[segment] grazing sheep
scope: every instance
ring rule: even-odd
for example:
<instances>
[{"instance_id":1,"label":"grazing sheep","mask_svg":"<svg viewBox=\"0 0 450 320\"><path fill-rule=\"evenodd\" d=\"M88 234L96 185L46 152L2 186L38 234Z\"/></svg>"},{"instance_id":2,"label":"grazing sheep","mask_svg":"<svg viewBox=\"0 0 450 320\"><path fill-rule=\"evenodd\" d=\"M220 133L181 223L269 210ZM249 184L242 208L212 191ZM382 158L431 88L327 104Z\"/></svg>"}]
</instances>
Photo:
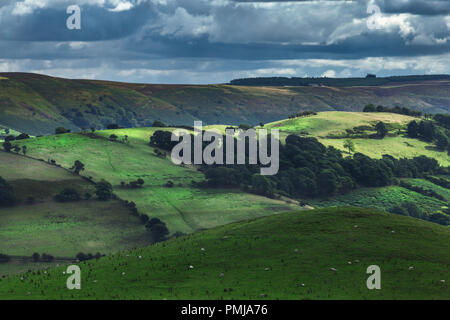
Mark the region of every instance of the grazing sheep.
<instances>
[{"instance_id":1,"label":"grazing sheep","mask_svg":"<svg viewBox=\"0 0 450 320\"><path fill-rule=\"evenodd\" d=\"M409 269L410 270L414 270L414 266L410 266Z\"/></svg>"},{"instance_id":2,"label":"grazing sheep","mask_svg":"<svg viewBox=\"0 0 450 320\"><path fill-rule=\"evenodd\" d=\"M194 269L194 266L190 265L189 268L189 269L193 270L191 269Z\"/></svg>"},{"instance_id":3,"label":"grazing sheep","mask_svg":"<svg viewBox=\"0 0 450 320\"><path fill-rule=\"evenodd\" d=\"M335 268L330 268L330 270L334 272L339 271Z\"/></svg>"}]
</instances>

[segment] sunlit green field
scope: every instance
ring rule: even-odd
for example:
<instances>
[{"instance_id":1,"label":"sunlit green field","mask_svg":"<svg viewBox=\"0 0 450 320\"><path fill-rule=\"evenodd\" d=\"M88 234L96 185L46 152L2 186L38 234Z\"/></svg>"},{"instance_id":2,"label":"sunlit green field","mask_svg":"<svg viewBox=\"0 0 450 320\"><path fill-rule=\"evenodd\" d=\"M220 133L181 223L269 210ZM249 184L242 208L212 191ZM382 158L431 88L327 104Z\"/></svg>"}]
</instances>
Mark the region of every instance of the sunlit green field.
<instances>
[{"instance_id":1,"label":"sunlit green field","mask_svg":"<svg viewBox=\"0 0 450 320\"><path fill-rule=\"evenodd\" d=\"M228 225L182 237L145 248L138 249L79 264L81 268L81 290L67 290L66 285L67 276L63 267L48 270L47 274L32 272L0 280L0 299L300 299L448 299L450 294L448 269L450 265L450 230L445 227L411 218L360 208L334 208L287 213ZM366 281L369 275L365 272L370 265L378 265L381 271L381 290L367 290Z\"/></svg>"},{"instance_id":2,"label":"sunlit green field","mask_svg":"<svg viewBox=\"0 0 450 320\"><path fill-rule=\"evenodd\" d=\"M308 136L316 137L322 143L327 146L332 146L345 152L349 151L342 147L346 139L329 138L330 135L338 136L344 134L346 129L351 129L358 126L371 126L380 121L388 124L392 127L404 130L407 123L418 118L392 113L337 112L320 112L316 115L307 117L284 120L268 124L264 127L270 129L276 129L280 130L280 136L283 140L290 134L299 134L303 131L308 133ZM388 154L398 158L411 158L422 155L434 158L439 161L440 165L446 166L450 165L450 159L446 152L442 152L435 149L433 145L416 139L410 139L402 135L390 136L381 139L359 138L351 138L355 146L355 151L374 158L381 158L383 154Z\"/></svg>"},{"instance_id":3,"label":"sunlit green field","mask_svg":"<svg viewBox=\"0 0 450 320\"><path fill-rule=\"evenodd\" d=\"M166 158L156 156L153 148L148 145L149 138L157 128L138 128L98 131L95 138L79 134L67 134L37 138L15 143L28 145L28 154L34 158L47 159L54 159L65 168L70 168L75 160L80 160L86 165L82 175L92 178L96 181L104 179L113 184L115 192L120 198L135 202L140 212L152 217L159 217L165 222L171 232L178 232L189 233L199 229L212 227L244 219L273 214L299 208L297 206L281 201L245 193L238 190L208 190L195 188L191 186L192 181L200 181L204 179L203 175L194 168L182 167L173 164L168 154ZM121 181L126 183L139 178L144 179L145 183L143 189L130 189L121 187ZM118 135L118 142L112 142L107 139L112 134ZM129 144L120 142L124 135L128 136ZM171 180L175 186L171 188L165 186Z\"/></svg>"}]
</instances>

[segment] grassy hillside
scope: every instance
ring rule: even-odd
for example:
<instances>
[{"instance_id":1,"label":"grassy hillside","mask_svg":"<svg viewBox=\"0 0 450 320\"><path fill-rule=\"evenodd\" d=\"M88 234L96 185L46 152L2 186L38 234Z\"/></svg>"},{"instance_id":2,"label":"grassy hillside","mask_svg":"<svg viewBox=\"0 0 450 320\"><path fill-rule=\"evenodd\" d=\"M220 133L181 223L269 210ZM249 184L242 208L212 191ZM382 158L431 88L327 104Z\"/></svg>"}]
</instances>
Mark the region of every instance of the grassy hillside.
<instances>
[{"instance_id":1,"label":"grassy hillside","mask_svg":"<svg viewBox=\"0 0 450 320\"><path fill-rule=\"evenodd\" d=\"M450 160L446 152L435 150L434 145L415 139L405 137L404 133L407 123L415 119L411 117L403 115L391 113L336 112L320 112L317 115L279 121L267 124L265 128L280 130L281 139L290 134L302 134L318 138L320 142L327 146L331 146L344 151L348 151L343 147L346 137L346 129L352 129L363 126L368 127L372 127L368 130L362 130L365 134L375 133L374 125L380 121L386 123L391 131L391 134L383 139L357 138L351 138L355 145L356 151L367 155L374 158L380 158L384 154L389 154L397 158L411 158L422 155L434 158L439 161L440 165L446 166L450 165ZM400 130L401 134L397 134Z\"/></svg>"},{"instance_id":2,"label":"grassy hillside","mask_svg":"<svg viewBox=\"0 0 450 320\"><path fill-rule=\"evenodd\" d=\"M410 218L383 213L373 210L354 208L327 209L288 213L229 225L179 238L145 248L128 251L81 264L81 290L67 291L65 268L50 269L45 273L25 273L19 276L0 279L0 299L264 299L448 299L450 293L448 269L450 265L450 230L444 227ZM381 290L368 290L366 286L367 275L366 270L369 265L378 265L381 269Z\"/></svg>"},{"instance_id":3,"label":"grassy hillside","mask_svg":"<svg viewBox=\"0 0 450 320\"><path fill-rule=\"evenodd\" d=\"M57 163L66 168L71 167L75 160L81 160L85 165L84 176L91 176L96 182L104 178L113 185L114 191L120 198L135 202L139 211L151 217L157 217L164 221L172 233L179 231L185 233L190 233L199 229L213 227L236 221L292 210L299 206L281 201L245 193L239 190L198 189L191 186L192 181L200 181L204 179L203 175L193 168L182 167L173 165L169 157L162 158L155 155L154 149L148 145L149 138L154 132L155 128L137 128L131 129L108 130L99 132L94 136L79 134L65 134L18 141L13 143L27 146L27 154L38 159L55 159ZM145 182L143 188L137 189L132 189L121 187L121 182L128 183L141 177ZM128 136L129 143L113 142L106 139L112 134L116 134L120 142L124 134ZM171 180L175 186L170 188L165 185Z\"/></svg>"},{"instance_id":4,"label":"grassy hillside","mask_svg":"<svg viewBox=\"0 0 450 320\"><path fill-rule=\"evenodd\" d=\"M408 202L414 203L427 214L431 214L434 212L441 210L449 204L446 202L435 198L426 196L399 186L387 186L389 187L373 188L363 188L353 191L348 194L335 196L327 198L310 199L308 202L313 206L318 208L339 206L355 206L369 208L375 208L380 210L387 211L398 205ZM428 185L426 180L418 179L410 179L416 182L414 185L418 185L423 186L425 183L430 189L434 188L437 189L440 187L430 183ZM448 190L444 188L440 188L443 193L447 193L447 202L449 201Z\"/></svg>"},{"instance_id":5,"label":"grassy hillside","mask_svg":"<svg viewBox=\"0 0 450 320\"><path fill-rule=\"evenodd\" d=\"M73 259L78 252L107 254L121 250L147 245L153 242L151 236L146 230L137 217L132 216L129 210L116 200L105 201L89 200L62 203L53 201L53 197L65 188L70 187L76 190L84 197L85 193L94 194L94 187L79 177L65 170L40 161L34 160L13 153L0 152L0 175L13 187L18 202L16 206L0 208L0 253L7 254L21 259L13 258L13 262L6 264L0 262L0 274L41 267L39 264L30 264L30 260L21 257L31 258L32 253L47 253L55 256L57 261L61 258Z\"/></svg>"},{"instance_id":6,"label":"grassy hillside","mask_svg":"<svg viewBox=\"0 0 450 320\"><path fill-rule=\"evenodd\" d=\"M83 127L103 128L110 123L118 123L125 127L149 126L154 120L161 120L171 124L185 124L192 125L195 119L200 119L209 124L219 123L236 125L242 123L258 124L285 118L303 110L326 111L360 111L365 104L373 103L391 107L398 105L426 111L446 113L450 111L450 81L417 81L399 85L389 85L365 87L254 87L223 85L161 85L121 83L105 81L70 80L34 74L16 73L2 73L0 84L0 124L33 135L53 133L56 127L63 126L73 130Z\"/></svg>"}]
</instances>

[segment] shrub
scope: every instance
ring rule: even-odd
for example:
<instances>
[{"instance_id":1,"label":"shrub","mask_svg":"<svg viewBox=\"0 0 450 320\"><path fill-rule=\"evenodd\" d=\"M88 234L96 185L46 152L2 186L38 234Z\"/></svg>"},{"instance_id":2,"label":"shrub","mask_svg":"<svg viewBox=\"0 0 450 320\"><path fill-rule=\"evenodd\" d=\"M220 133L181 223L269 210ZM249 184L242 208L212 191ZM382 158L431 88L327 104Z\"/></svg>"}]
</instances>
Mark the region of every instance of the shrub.
<instances>
[{"instance_id":1,"label":"shrub","mask_svg":"<svg viewBox=\"0 0 450 320\"><path fill-rule=\"evenodd\" d=\"M10 261L11 259L8 255L4 254L1 254L0 252L0 263L6 263Z\"/></svg>"},{"instance_id":2,"label":"shrub","mask_svg":"<svg viewBox=\"0 0 450 320\"><path fill-rule=\"evenodd\" d=\"M169 231L165 223L161 221L161 220L157 218L154 218L147 222L146 227L151 233L153 238L156 242L164 241L169 233Z\"/></svg>"},{"instance_id":3,"label":"shrub","mask_svg":"<svg viewBox=\"0 0 450 320\"><path fill-rule=\"evenodd\" d=\"M8 141L4 141L3 145L3 149L7 152L10 152L13 147L11 143Z\"/></svg>"},{"instance_id":4,"label":"shrub","mask_svg":"<svg viewBox=\"0 0 450 320\"><path fill-rule=\"evenodd\" d=\"M95 192L99 200L104 201L108 200L112 198L112 187L110 183L104 180L103 180L98 183L95 185L96 190Z\"/></svg>"},{"instance_id":5,"label":"shrub","mask_svg":"<svg viewBox=\"0 0 450 320\"><path fill-rule=\"evenodd\" d=\"M154 121L152 125L152 127L166 127L166 123L165 125L162 121L157 121L159 120L155 121Z\"/></svg>"},{"instance_id":6,"label":"shrub","mask_svg":"<svg viewBox=\"0 0 450 320\"><path fill-rule=\"evenodd\" d=\"M40 254L36 252L32 254L32 258L34 262L38 262L40 259Z\"/></svg>"},{"instance_id":7,"label":"shrub","mask_svg":"<svg viewBox=\"0 0 450 320\"><path fill-rule=\"evenodd\" d=\"M55 130L55 134L61 134L68 133L71 131L63 127L57 127Z\"/></svg>"},{"instance_id":8,"label":"shrub","mask_svg":"<svg viewBox=\"0 0 450 320\"><path fill-rule=\"evenodd\" d=\"M49 254L43 253L41 257L41 260L45 262L51 262L55 259L54 258L53 256Z\"/></svg>"},{"instance_id":9,"label":"shrub","mask_svg":"<svg viewBox=\"0 0 450 320\"><path fill-rule=\"evenodd\" d=\"M19 140L29 139L30 137L29 135L25 133L22 133L19 135L14 139Z\"/></svg>"},{"instance_id":10,"label":"shrub","mask_svg":"<svg viewBox=\"0 0 450 320\"><path fill-rule=\"evenodd\" d=\"M66 188L54 197L54 200L60 202L69 202L82 200L77 190L70 188Z\"/></svg>"}]
</instances>

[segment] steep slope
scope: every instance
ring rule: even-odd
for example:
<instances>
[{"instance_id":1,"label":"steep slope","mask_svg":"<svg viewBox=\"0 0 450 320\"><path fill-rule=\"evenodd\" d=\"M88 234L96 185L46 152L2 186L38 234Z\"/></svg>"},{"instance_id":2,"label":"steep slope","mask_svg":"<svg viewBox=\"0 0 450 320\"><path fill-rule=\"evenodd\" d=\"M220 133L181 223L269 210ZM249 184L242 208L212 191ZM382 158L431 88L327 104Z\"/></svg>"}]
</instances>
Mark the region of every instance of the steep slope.
<instances>
[{"instance_id":1,"label":"steep slope","mask_svg":"<svg viewBox=\"0 0 450 320\"><path fill-rule=\"evenodd\" d=\"M118 123L125 127L149 126L154 120L160 120L172 124L185 124L192 125L195 119L199 119L208 124L220 123L231 124L269 122L285 118L292 114L303 110L326 111L336 110L345 111L360 111L367 103L380 104L391 107L398 105L431 112L450 112L450 80L435 81L431 80L379 86L361 87L254 87L223 85L167 85L133 84L104 81L70 80L34 74L18 73L0 73L0 124L19 131L35 135L53 133L56 127L63 126L73 130L83 127L103 128L110 123Z\"/></svg>"},{"instance_id":2,"label":"steep slope","mask_svg":"<svg viewBox=\"0 0 450 320\"><path fill-rule=\"evenodd\" d=\"M68 276L64 274L65 268L50 269L47 273L29 273L0 280L0 299L264 299L448 299L450 294L448 269L450 265L450 232L448 228L410 218L383 213L373 210L354 208L336 208L289 213L233 224L167 241L150 247L129 251L81 264L81 290L67 290L65 284ZM366 271L371 264L381 268L381 290L367 290L366 281L369 276Z\"/></svg>"}]
</instances>

